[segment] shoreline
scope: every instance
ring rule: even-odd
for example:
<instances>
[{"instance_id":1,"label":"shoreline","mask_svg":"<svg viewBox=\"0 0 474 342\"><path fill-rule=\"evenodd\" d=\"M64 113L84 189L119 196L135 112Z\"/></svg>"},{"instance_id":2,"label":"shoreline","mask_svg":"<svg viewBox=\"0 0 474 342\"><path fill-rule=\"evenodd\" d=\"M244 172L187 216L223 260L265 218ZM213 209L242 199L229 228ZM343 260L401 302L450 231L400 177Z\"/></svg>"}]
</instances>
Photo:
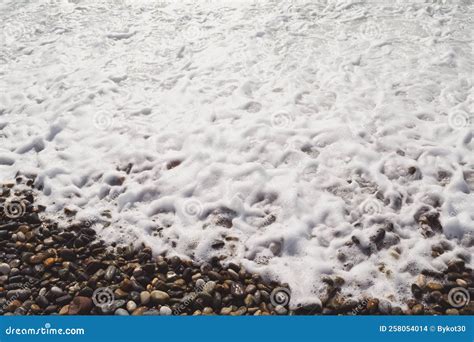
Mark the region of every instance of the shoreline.
<instances>
[{"instance_id":1,"label":"shoreline","mask_svg":"<svg viewBox=\"0 0 474 342\"><path fill-rule=\"evenodd\" d=\"M327 290L322 302L308 304L291 311L288 305L292 293L286 284L265 281L257 274L251 274L237 264L222 265L216 257L208 263L199 264L178 258L152 255L151 249L144 245L137 248L107 244L96 236L95 230L85 225L70 225L64 228L40 215L45 208L35 203L35 192L32 179L17 179L17 183L2 184L0 190L0 314L5 315L243 315L411 315L441 315L474 314L474 301L456 308L463 295L474 299L474 290L472 270L466 267L462 260L454 260L442 274L420 274L416 283L412 284L413 299L408 300L405 307L392 306L388 300L373 298L347 299L339 293L345 282L336 278L326 278ZM20 183L30 189L19 190Z\"/></svg>"}]
</instances>

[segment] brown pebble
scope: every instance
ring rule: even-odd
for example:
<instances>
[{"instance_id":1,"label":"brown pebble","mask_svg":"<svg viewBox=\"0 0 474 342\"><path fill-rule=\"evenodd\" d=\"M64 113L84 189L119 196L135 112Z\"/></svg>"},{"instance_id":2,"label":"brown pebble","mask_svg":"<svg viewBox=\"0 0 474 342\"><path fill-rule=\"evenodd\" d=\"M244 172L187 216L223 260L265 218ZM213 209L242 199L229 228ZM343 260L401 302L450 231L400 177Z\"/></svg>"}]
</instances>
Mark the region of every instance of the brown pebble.
<instances>
[{"instance_id":1,"label":"brown pebble","mask_svg":"<svg viewBox=\"0 0 474 342\"><path fill-rule=\"evenodd\" d=\"M59 315L67 315L69 312L69 305L66 305L62 307L59 312Z\"/></svg>"},{"instance_id":2,"label":"brown pebble","mask_svg":"<svg viewBox=\"0 0 474 342\"><path fill-rule=\"evenodd\" d=\"M451 308L446 310L446 315L459 315L459 311L458 310L454 308Z\"/></svg>"},{"instance_id":3,"label":"brown pebble","mask_svg":"<svg viewBox=\"0 0 474 342\"><path fill-rule=\"evenodd\" d=\"M133 288L133 285L130 279L126 278L120 283L120 289L126 292L130 292Z\"/></svg>"},{"instance_id":4,"label":"brown pebble","mask_svg":"<svg viewBox=\"0 0 474 342\"><path fill-rule=\"evenodd\" d=\"M232 308L230 307L223 307L221 310L220 314L223 315L228 315L232 312Z\"/></svg>"},{"instance_id":5,"label":"brown pebble","mask_svg":"<svg viewBox=\"0 0 474 342\"><path fill-rule=\"evenodd\" d=\"M76 296L69 305L68 315L88 314L91 310L93 306L93 304L91 298L86 297L82 296Z\"/></svg>"},{"instance_id":6,"label":"brown pebble","mask_svg":"<svg viewBox=\"0 0 474 342\"><path fill-rule=\"evenodd\" d=\"M378 308L379 300L377 299L369 299L367 303L367 309L371 312L375 312Z\"/></svg>"},{"instance_id":7,"label":"brown pebble","mask_svg":"<svg viewBox=\"0 0 474 342\"><path fill-rule=\"evenodd\" d=\"M427 287L430 291L439 291L443 289L443 285L439 283L434 282L430 282L426 285Z\"/></svg>"},{"instance_id":8,"label":"brown pebble","mask_svg":"<svg viewBox=\"0 0 474 342\"><path fill-rule=\"evenodd\" d=\"M128 292L123 291L121 288L119 288L115 290L114 293L115 298L122 299L128 297Z\"/></svg>"},{"instance_id":9,"label":"brown pebble","mask_svg":"<svg viewBox=\"0 0 474 342\"><path fill-rule=\"evenodd\" d=\"M46 268L48 268L55 264L55 263L59 261L59 259L57 258L49 257L51 258L47 258L43 263Z\"/></svg>"},{"instance_id":10,"label":"brown pebble","mask_svg":"<svg viewBox=\"0 0 474 342\"><path fill-rule=\"evenodd\" d=\"M426 278L423 274L419 274L416 281L416 285L420 288L423 289L426 285Z\"/></svg>"},{"instance_id":11,"label":"brown pebble","mask_svg":"<svg viewBox=\"0 0 474 342\"><path fill-rule=\"evenodd\" d=\"M149 308L145 307L139 307L132 312L132 316L139 316L143 315L143 313Z\"/></svg>"},{"instance_id":12,"label":"brown pebble","mask_svg":"<svg viewBox=\"0 0 474 342\"><path fill-rule=\"evenodd\" d=\"M10 302L9 303L6 308L7 311L14 311L22 305L22 302L19 300L14 300Z\"/></svg>"},{"instance_id":13,"label":"brown pebble","mask_svg":"<svg viewBox=\"0 0 474 342\"><path fill-rule=\"evenodd\" d=\"M417 304L413 306L412 311L414 315L420 315L424 313L424 306L421 304Z\"/></svg>"}]
</instances>

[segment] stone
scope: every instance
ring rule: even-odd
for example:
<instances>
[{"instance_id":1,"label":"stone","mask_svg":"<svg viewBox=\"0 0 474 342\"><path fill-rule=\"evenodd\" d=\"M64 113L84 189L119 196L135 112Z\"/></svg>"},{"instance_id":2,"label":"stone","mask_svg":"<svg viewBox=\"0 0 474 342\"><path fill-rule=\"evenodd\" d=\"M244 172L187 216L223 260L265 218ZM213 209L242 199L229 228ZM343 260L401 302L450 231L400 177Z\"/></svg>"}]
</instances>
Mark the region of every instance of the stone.
<instances>
[{"instance_id":1,"label":"stone","mask_svg":"<svg viewBox=\"0 0 474 342\"><path fill-rule=\"evenodd\" d=\"M0 274L3 275L7 275L9 274L11 270L10 266L6 263L1 263L0 266Z\"/></svg>"},{"instance_id":2,"label":"stone","mask_svg":"<svg viewBox=\"0 0 474 342\"><path fill-rule=\"evenodd\" d=\"M104 279L108 280L106 281L111 281L114 277L116 273L117 269L114 265L109 265L106 270L104 275Z\"/></svg>"},{"instance_id":3,"label":"stone","mask_svg":"<svg viewBox=\"0 0 474 342\"><path fill-rule=\"evenodd\" d=\"M172 314L172 310L167 306L162 306L159 311L160 315L164 316L168 316Z\"/></svg>"},{"instance_id":4,"label":"stone","mask_svg":"<svg viewBox=\"0 0 474 342\"><path fill-rule=\"evenodd\" d=\"M151 296L149 292L147 291L142 291L140 294L140 302L142 305L146 305L150 302Z\"/></svg>"},{"instance_id":5,"label":"stone","mask_svg":"<svg viewBox=\"0 0 474 342\"><path fill-rule=\"evenodd\" d=\"M196 280L196 289L197 287L198 291L202 291L202 289L203 289L206 282L202 279L201 278Z\"/></svg>"},{"instance_id":6,"label":"stone","mask_svg":"<svg viewBox=\"0 0 474 342\"><path fill-rule=\"evenodd\" d=\"M442 298L443 295L442 294L440 291L433 291L429 294L428 299L429 301L435 303L439 303Z\"/></svg>"},{"instance_id":7,"label":"stone","mask_svg":"<svg viewBox=\"0 0 474 342\"><path fill-rule=\"evenodd\" d=\"M72 301L69 306L69 310L68 313L70 315L79 315L88 314L91 310L93 306L93 302L92 302L91 298L80 296L76 296Z\"/></svg>"},{"instance_id":8,"label":"stone","mask_svg":"<svg viewBox=\"0 0 474 342\"><path fill-rule=\"evenodd\" d=\"M43 295L39 295L36 299L36 303L42 308L46 308L49 304L49 303L48 299L44 296Z\"/></svg>"},{"instance_id":9,"label":"stone","mask_svg":"<svg viewBox=\"0 0 474 342\"><path fill-rule=\"evenodd\" d=\"M367 303L367 308L371 313L376 312L378 308L379 300L377 299L369 299Z\"/></svg>"},{"instance_id":10,"label":"stone","mask_svg":"<svg viewBox=\"0 0 474 342\"><path fill-rule=\"evenodd\" d=\"M56 298L55 303L58 305L63 306L67 304L72 300L72 296L68 294L67 294L60 297Z\"/></svg>"},{"instance_id":11,"label":"stone","mask_svg":"<svg viewBox=\"0 0 474 342\"><path fill-rule=\"evenodd\" d=\"M115 310L114 315L124 316L128 316L129 314L130 313L126 310L122 308L119 308Z\"/></svg>"},{"instance_id":12,"label":"stone","mask_svg":"<svg viewBox=\"0 0 474 342\"><path fill-rule=\"evenodd\" d=\"M413 283L411 286L411 290L414 297L418 299L422 299L421 298L423 294L423 292L422 290L417 284Z\"/></svg>"},{"instance_id":13,"label":"stone","mask_svg":"<svg viewBox=\"0 0 474 342\"><path fill-rule=\"evenodd\" d=\"M245 297L244 302L244 303L247 307L251 307L255 302L255 299L253 295L249 294Z\"/></svg>"},{"instance_id":14,"label":"stone","mask_svg":"<svg viewBox=\"0 0 474 342\"><path fill-rule=\"evenodd\" d=\"M378 307L381 314L385 315L389 315L391 312L391 303L388 301L383 299L379 301L379 303Z\"/></svg>"},{"instance_id":15,"label":"stone","mask_svg":"<svg viewBox=\"0 0 474 342\"><path fill-rule=\"evenodd\" d=\"M232 312L232 308L230 307L223 307L221 310L220 314L223 315L228 315Z\"/></svg>"},{"instance_id":16,"label":"stone","mask_svg":"<svg viewBox=\"0 0 474 342\"><path fill-rule=\"evenodd\" d=\"M64 293L64 291L60 288L56 286L52 286L49 292L49 294L54 298L56 298L62 296Z\"/></svg>"},{"instance_id":17,"label":"stone","mask_svg":"<svg viewBox=\"0 0 474 342\"><path fill-rule=\"evenodd\" d=\"M126 298L128 297L128 292L124 291L120 288L117 288L114 292L115 297L119 299Z\"/></svg>"},{"instance_id":18,"label":"stone","mask_svg":"<svg viewBox=\"0 0 474 342\"><path fill-rule=\"evenodd\" d=\"M69 311L69 305L66 305L62 307L59 312L59 315L67 315Z\"/></svg>"},{"instance_id":19,"label":"stone","mask_svg":"<svg viewBox=\"0 0 474 342\"><path fill-rule=\"evenodd\" d=\"M209 315L213 314L213 309L210 307L205 307L202 312L204 316L205 315Z\"/></svg>"},{"instance_id":20,"label":"stone","mask_svg":"<svg viewBox=\"0 0 474 342\"><path fill-rule=\"evenodd\" d=\"M15 299L15 300L8 302L8 303L5 309L8 311L12 312L14 311L22 305L22 302L19 300Z\"/></svg>"},{"instance_id":21,"label":"stone","mask_svg":"<svg viewBox=\"0 0 474 342\"><path fill-rule=\"evenodd\" d=\"M236 298L243 298L244 296L244 291L243 287L240 283L234 282L231 285L231 294Z\"/></svg>"},{"instance_id":22,"label":"stone","mask_svg":"<svg viewBox=\"0 0 474 342\"><path fill-rule=\"evenodd\" d=\"M59 255L63 260L68 261L74 261L76 258L76 254L73 249L63 248L59 250Z\"/></svg>"},{"instance_id":23,"label":"stone","mask_svg":"<svg viewBox=\"0 0 474 342\"><path fill-rule=\"evenodd\" d=\"M418 287L422 289L423 288L426 286L426 278L423 274L419 274L418 278L417 276L416 284Z\"/></svg>"},{"instance_id":24,"label":"stone","mask_svg":"<svg viewBox=\"0 0 474 342\"><path fill-rule=\"evenodd\" d=\"M132 316L140 316L144 314L144 312L149 308L145 307L138 307L134 312L133 310Z\"/></svg>"},{"instance_id":25,"label":"stone","mask_svg":"<svg viewBox=\"0 0 474 342\"><path fill-rule=\"evenodd\" d=\"M232 269L228 269L228 272L231 278L236 281L239 280L239 274Z\"/></svg>"},{"instance_id":26,"label":"stone","mask_svg":"<svg viewBox=\"0 0 474 342\"><path fill-rule=\"evenodd\" d=\"M443 285L439 283L434 282L430 282L425 286L431 291L441 291L443 289Z\"/></svg>"},{"instance_id":27,"label":"stone","mask_svg":"<svg viewBox=\"0 0 474 342\"><path fill-rule=\"evenodd\" d=\"M280 305L277 305L274 310L275 310L275 312L279 315L283 315L287 314L287 310L284 306Z\"/></svg>"},{"instance_id":28,"label":"stone","mask_svg":"<svg viewBox=\"0 0 474 342\"><path fill-rule=\"evenodd\" d=\"M137 304L133 301L128 301L126 305L126 307L129 312L133 312L137 307Z\"/></svg>"},{"instance_id":29,"label":"stone","mask_svg":"<svg viewBox=\"0 0 474 342\"><path fill-rule=\"evenodd\" d=\"M155 290L151 292L151 300L156 303L159 304L165 304L169 301L170 297L166 292L158 290Z\"/></svg>"},{"instance_id":30,"label":"stone","mask_svg":"<svg viewBox=\"0 0 474 342\"><path fill-rule=\"evenodd\" d=\"M15 290L11 290L7 292L6 296L7 300L10 300L17 299L21 301L25 301L27 299L31 296L31 290L29 289L17 289Z\"/></svg>"},{"instance_id":31,"label":"stone","mask_svg":"<svg viewBox=\"0 0 474 342\"><path fill-rule=\"evenodd\" d=\"M87 265L85 270L87 274L93 274L99 270L100 269L104 267L104 263L98 260L92 260L94 259L87 261Z\"/></svg>"},{"instance_id":32,"label":"stone","mask_svg":"<svg viewBox=\"0 0 474 342\"><path fill-rule=\"evenodd\" d=\"M127 278L124 278L120 284L120 289L126 292L130 292L133 288L133 285L131 280Z\"/></svg>"},{"instance_id":33,"label":"stone","mask_svg":"<svg viewBox=\"0 0 474 342\"><path fill-rule=\"evenodd\" d=\"M414 315L422 315L424 312L424 306L421 304L417 304L413 306L412 311Z\"/></svg>"},{"instance_id":34,"label":"stone","mask_svg":"<svg viewBox=\"0 0 474 342\"><path fill-rule=\"evenodd\" d=\"M447 309L445 313L447 314L445 315L459 315L459 311L457 309L451 308L449 309Z\"/></svg>"},{"instance_id":35,"label":"stone","mask_svg":"<svg viewBox=\"0 0 474 342\"><path fill-rule=\"evenodd\" d=\"M248 294L252 294L256 292L257 288L255 285L252 284L248 285L245 289L245 293Z\"/></svg>"},{"instance_id":36,"label":"stone","mask_svg":"<svg viewBox=\"0 0 474 342\"><path fill-rule=\"evenodd\" d=\"M38 253L38 254L31 256L28 261L31 264L38 264L43 262L47 257L47 255L43 253Z\"/></svg>"},{"instance_id":37,"label":"stone","mask_svg":"<svg viewBox=\"0 0 474 342\"><path fill-rule=\"evenodd\" d=\"M211 294L213 293L216 287L216 282L212 281L209 281L204 285L203 290L205 292Z\"/></svg>"}]
</instances>

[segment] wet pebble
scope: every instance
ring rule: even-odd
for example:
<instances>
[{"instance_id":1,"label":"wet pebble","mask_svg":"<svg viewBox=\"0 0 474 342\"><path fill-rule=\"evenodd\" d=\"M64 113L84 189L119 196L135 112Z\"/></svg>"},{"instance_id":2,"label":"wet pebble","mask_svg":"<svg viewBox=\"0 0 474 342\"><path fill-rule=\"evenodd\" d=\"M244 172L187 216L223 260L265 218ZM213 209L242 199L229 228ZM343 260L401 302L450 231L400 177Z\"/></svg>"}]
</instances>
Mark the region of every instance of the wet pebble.
<instances>
[{"instance_id":1,"label":"wet pebble","mask_svg":"<svg viewBox=\"0 0 474 342\"><path fill-rule=\"evenodd\" d=\"M9 264L5 263L1 263L0 266L0 274L3 275L8 275L10 273L11 269Z\"/></svg>"},{"instance_id":2,"label":"wet pebble","mask_svg":"<svg viewBox=\"0 0 474 342\"><path fill-rule=\"evenodd\" d=\"M167 292L156 290L155 290L151 292L151 300L156 303L159 304L165 304L169 301L170 297Z\"/></svg>"},{"instance_id":3,"label":"wet pebble","mask_svg":"<svg viewBox=\"0 0 474 342\"><path fill-rule=\"evenodd\" d=\"M172 310L167 306L162 306L159 311L160 315L167 316L171 315L172 314Z\"/></svg>"}]
</instances>

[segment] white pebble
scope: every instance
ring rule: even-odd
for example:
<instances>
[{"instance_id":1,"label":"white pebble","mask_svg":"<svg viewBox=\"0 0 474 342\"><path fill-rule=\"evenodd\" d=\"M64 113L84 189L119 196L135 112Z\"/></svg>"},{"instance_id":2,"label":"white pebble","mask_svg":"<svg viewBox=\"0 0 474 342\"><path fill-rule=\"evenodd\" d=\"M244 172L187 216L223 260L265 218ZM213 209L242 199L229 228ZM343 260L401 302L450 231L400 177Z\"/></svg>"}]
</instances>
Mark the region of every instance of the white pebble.
<instances>
[{"instance_id":1,"label":"white pebble","mask_svg":"<svg viewBox=\"0 0 474 342\"><path fill-rule=\"evenodd\" d=\"M167 306L162 306L160 309L160 315L168 316L172 314L172 310Z\"/></svg>"}]
</instances>

